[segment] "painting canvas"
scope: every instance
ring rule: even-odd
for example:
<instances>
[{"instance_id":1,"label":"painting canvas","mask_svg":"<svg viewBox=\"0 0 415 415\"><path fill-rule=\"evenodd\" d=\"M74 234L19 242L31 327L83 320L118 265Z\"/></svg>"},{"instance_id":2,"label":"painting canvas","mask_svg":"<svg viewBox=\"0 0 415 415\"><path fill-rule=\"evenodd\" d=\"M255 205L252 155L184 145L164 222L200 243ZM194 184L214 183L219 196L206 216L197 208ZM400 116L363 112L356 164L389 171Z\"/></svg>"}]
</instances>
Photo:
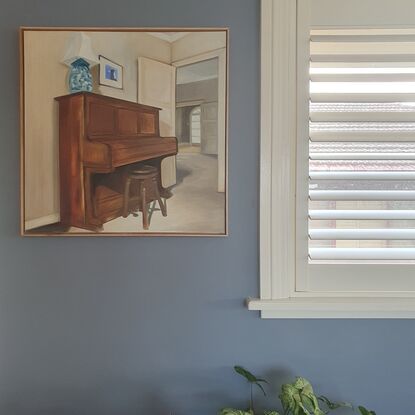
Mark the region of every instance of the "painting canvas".
<instances>
[{"instance_id":1,"label":"painting canvas","mask_svg":"<svg viewBox=\"0 0 415 415\"><path fill-rule=\"evenodd\" d=\"M67 28L21 28L21 233L26 236L190 235L213 236L227 235L227 150L228 29L224 28L201 29Z\"/></svg>"}]
</instances>

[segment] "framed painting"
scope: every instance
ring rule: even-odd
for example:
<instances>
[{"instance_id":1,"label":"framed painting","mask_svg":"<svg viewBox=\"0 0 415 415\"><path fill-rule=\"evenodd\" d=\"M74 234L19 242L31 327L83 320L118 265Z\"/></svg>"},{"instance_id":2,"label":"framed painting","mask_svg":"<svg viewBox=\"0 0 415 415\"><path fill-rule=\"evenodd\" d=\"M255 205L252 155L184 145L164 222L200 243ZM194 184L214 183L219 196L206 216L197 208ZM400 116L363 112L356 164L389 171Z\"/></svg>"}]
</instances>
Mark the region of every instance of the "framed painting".
<instances>
[{"instance_id":1,"label":"framed painting","mask_svg":"<svg viewBox=\"0 0 415 415\"><path fill-rule=\"evenodd\" d=\"M21 233L25 236L104 236L121 235L130 236L157 235L222 236L228 234L227 135L228 81L228 28L67 28L25 27L20 29L21 51Z\"/></svg>"},{"instance_id":2,"label":"framed painting","mask_svg":"<svg viewBox=\"0 0 415 415\"><path fill-rule=\"evenodd\" d=\"M123 89L123 67L116 63L101 55L99 55L99 81L100 85L114 87L114 88Z\"/></svg>"}]
</instances>

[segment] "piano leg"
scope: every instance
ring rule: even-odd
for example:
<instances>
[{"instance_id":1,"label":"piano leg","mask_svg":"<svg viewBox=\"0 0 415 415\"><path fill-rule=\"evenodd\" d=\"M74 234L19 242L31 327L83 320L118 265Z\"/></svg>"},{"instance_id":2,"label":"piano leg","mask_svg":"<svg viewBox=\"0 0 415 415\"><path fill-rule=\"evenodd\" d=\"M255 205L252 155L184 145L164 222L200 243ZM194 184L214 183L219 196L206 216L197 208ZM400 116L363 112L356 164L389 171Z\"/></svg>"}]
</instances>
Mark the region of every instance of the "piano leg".
<instances>
[{"instance_id":1,"label":"piano leg","mask_svg":"<svg viewBox=\"0 0 415 415\"><path fill-rule=\"evenodd\" d=\"M123 217L125 218L128 216L129 212L129 201L130 191L131 177L130 179L129 177L125 179L124 193L123 208Z\"/></svg>"},{"instance_id":2,"label":"piano leg","mask_svg":"<svg viewBox=\"0 0 415 415\"><path fill-rule=\"evenodd\" d=\"M155 177L154 181L154 185L156 196L158 202L163 216L165 217L167 216L167 212L166 205L162 200L159 190L159 186L157 182L157 180Z\"/></svg>"},{"instance_id":3,"label":"piano leg","mask_svg":"<svg viewBox=\"0 0 415 415\"><path fill-rule=\"evenodd\" d=\"M91 178L92 173L89 168L85 168L84 171L85 196L85 206L86 224L85 228L92 230L96 232L103 230L103 223L98 219L96 211L97 210L95 202L95 196L93 190L92 191Z\"/></svg>"},{"instance_id":4,"label":"piano leg","mask_svg":"<svg viewBox=\"0 0 415 415\"><path fill-rule=\"evenodd\" d=\"M146 188L144 184L141 184L141 190L140 188L141 198L141 205L143 217L143 228L146 230L150 229L149 228L148 213L148 209L146 197Z\"/></svg>"}]
</instances>

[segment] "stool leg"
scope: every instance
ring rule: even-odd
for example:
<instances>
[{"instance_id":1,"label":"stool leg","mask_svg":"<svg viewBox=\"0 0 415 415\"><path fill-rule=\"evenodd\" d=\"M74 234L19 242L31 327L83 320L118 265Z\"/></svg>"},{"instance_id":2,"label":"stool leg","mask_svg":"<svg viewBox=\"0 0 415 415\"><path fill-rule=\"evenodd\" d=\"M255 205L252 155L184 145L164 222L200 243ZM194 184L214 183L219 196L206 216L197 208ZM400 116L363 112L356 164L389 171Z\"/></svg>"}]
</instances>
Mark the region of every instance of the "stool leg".
<instances>
[{"instance_id":1,"label":"stool leg","mask_svg":"<svg viewBox=\"0 0 415 415\"><path fill-rule=\"evenodd\" d=\"M148 218L148 212L146 198L146 189L144 183L141 188L141 200L143 219L143 227L146 231L149 227Z\"/></svg>"},{"instance_id":2,"label":"stool leg","mask_svg":"<svg viewBox=\"0 0 415 415\"><path fill-rule=\"evenodd\" d=\"M124 191L123 210L123 217L127 217L129 213L129 201L130 189L131 179L129 178L127 178L125 184Z\"/></svg>"},{"instance_id":3,"label":"stool leg","mask_svg":"<svg viewBox=\"0 0 415 415\"><path fill-rule=\"evenodd\" d=\"M167 211L166 206L163 202L160 195L158 187L158 183L157 178L154 178L153 180L156 197L158 201L162 214L164 217L167 216Z\"/></svg>"}]
</instances>

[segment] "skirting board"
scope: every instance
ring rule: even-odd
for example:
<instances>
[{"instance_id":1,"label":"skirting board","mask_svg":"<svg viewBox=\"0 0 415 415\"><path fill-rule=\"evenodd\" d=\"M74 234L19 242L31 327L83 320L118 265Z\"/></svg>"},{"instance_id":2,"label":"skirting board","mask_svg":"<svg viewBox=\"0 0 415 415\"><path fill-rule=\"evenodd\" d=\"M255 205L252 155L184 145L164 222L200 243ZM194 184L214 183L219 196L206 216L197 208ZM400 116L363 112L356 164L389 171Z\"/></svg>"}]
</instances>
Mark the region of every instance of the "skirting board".
<instances>
[{"instance_id":1,"label":"skirting board","mask_svg":"<svg viewBox=\"0 0 415 415\"><path fill-rule=\"evenodd\" d=\"M30 230L39 227L59 222L60 221L60 217L59 213L55 213L53 214L25 221L25 230Z\"/></svg>"}]
</instances>

